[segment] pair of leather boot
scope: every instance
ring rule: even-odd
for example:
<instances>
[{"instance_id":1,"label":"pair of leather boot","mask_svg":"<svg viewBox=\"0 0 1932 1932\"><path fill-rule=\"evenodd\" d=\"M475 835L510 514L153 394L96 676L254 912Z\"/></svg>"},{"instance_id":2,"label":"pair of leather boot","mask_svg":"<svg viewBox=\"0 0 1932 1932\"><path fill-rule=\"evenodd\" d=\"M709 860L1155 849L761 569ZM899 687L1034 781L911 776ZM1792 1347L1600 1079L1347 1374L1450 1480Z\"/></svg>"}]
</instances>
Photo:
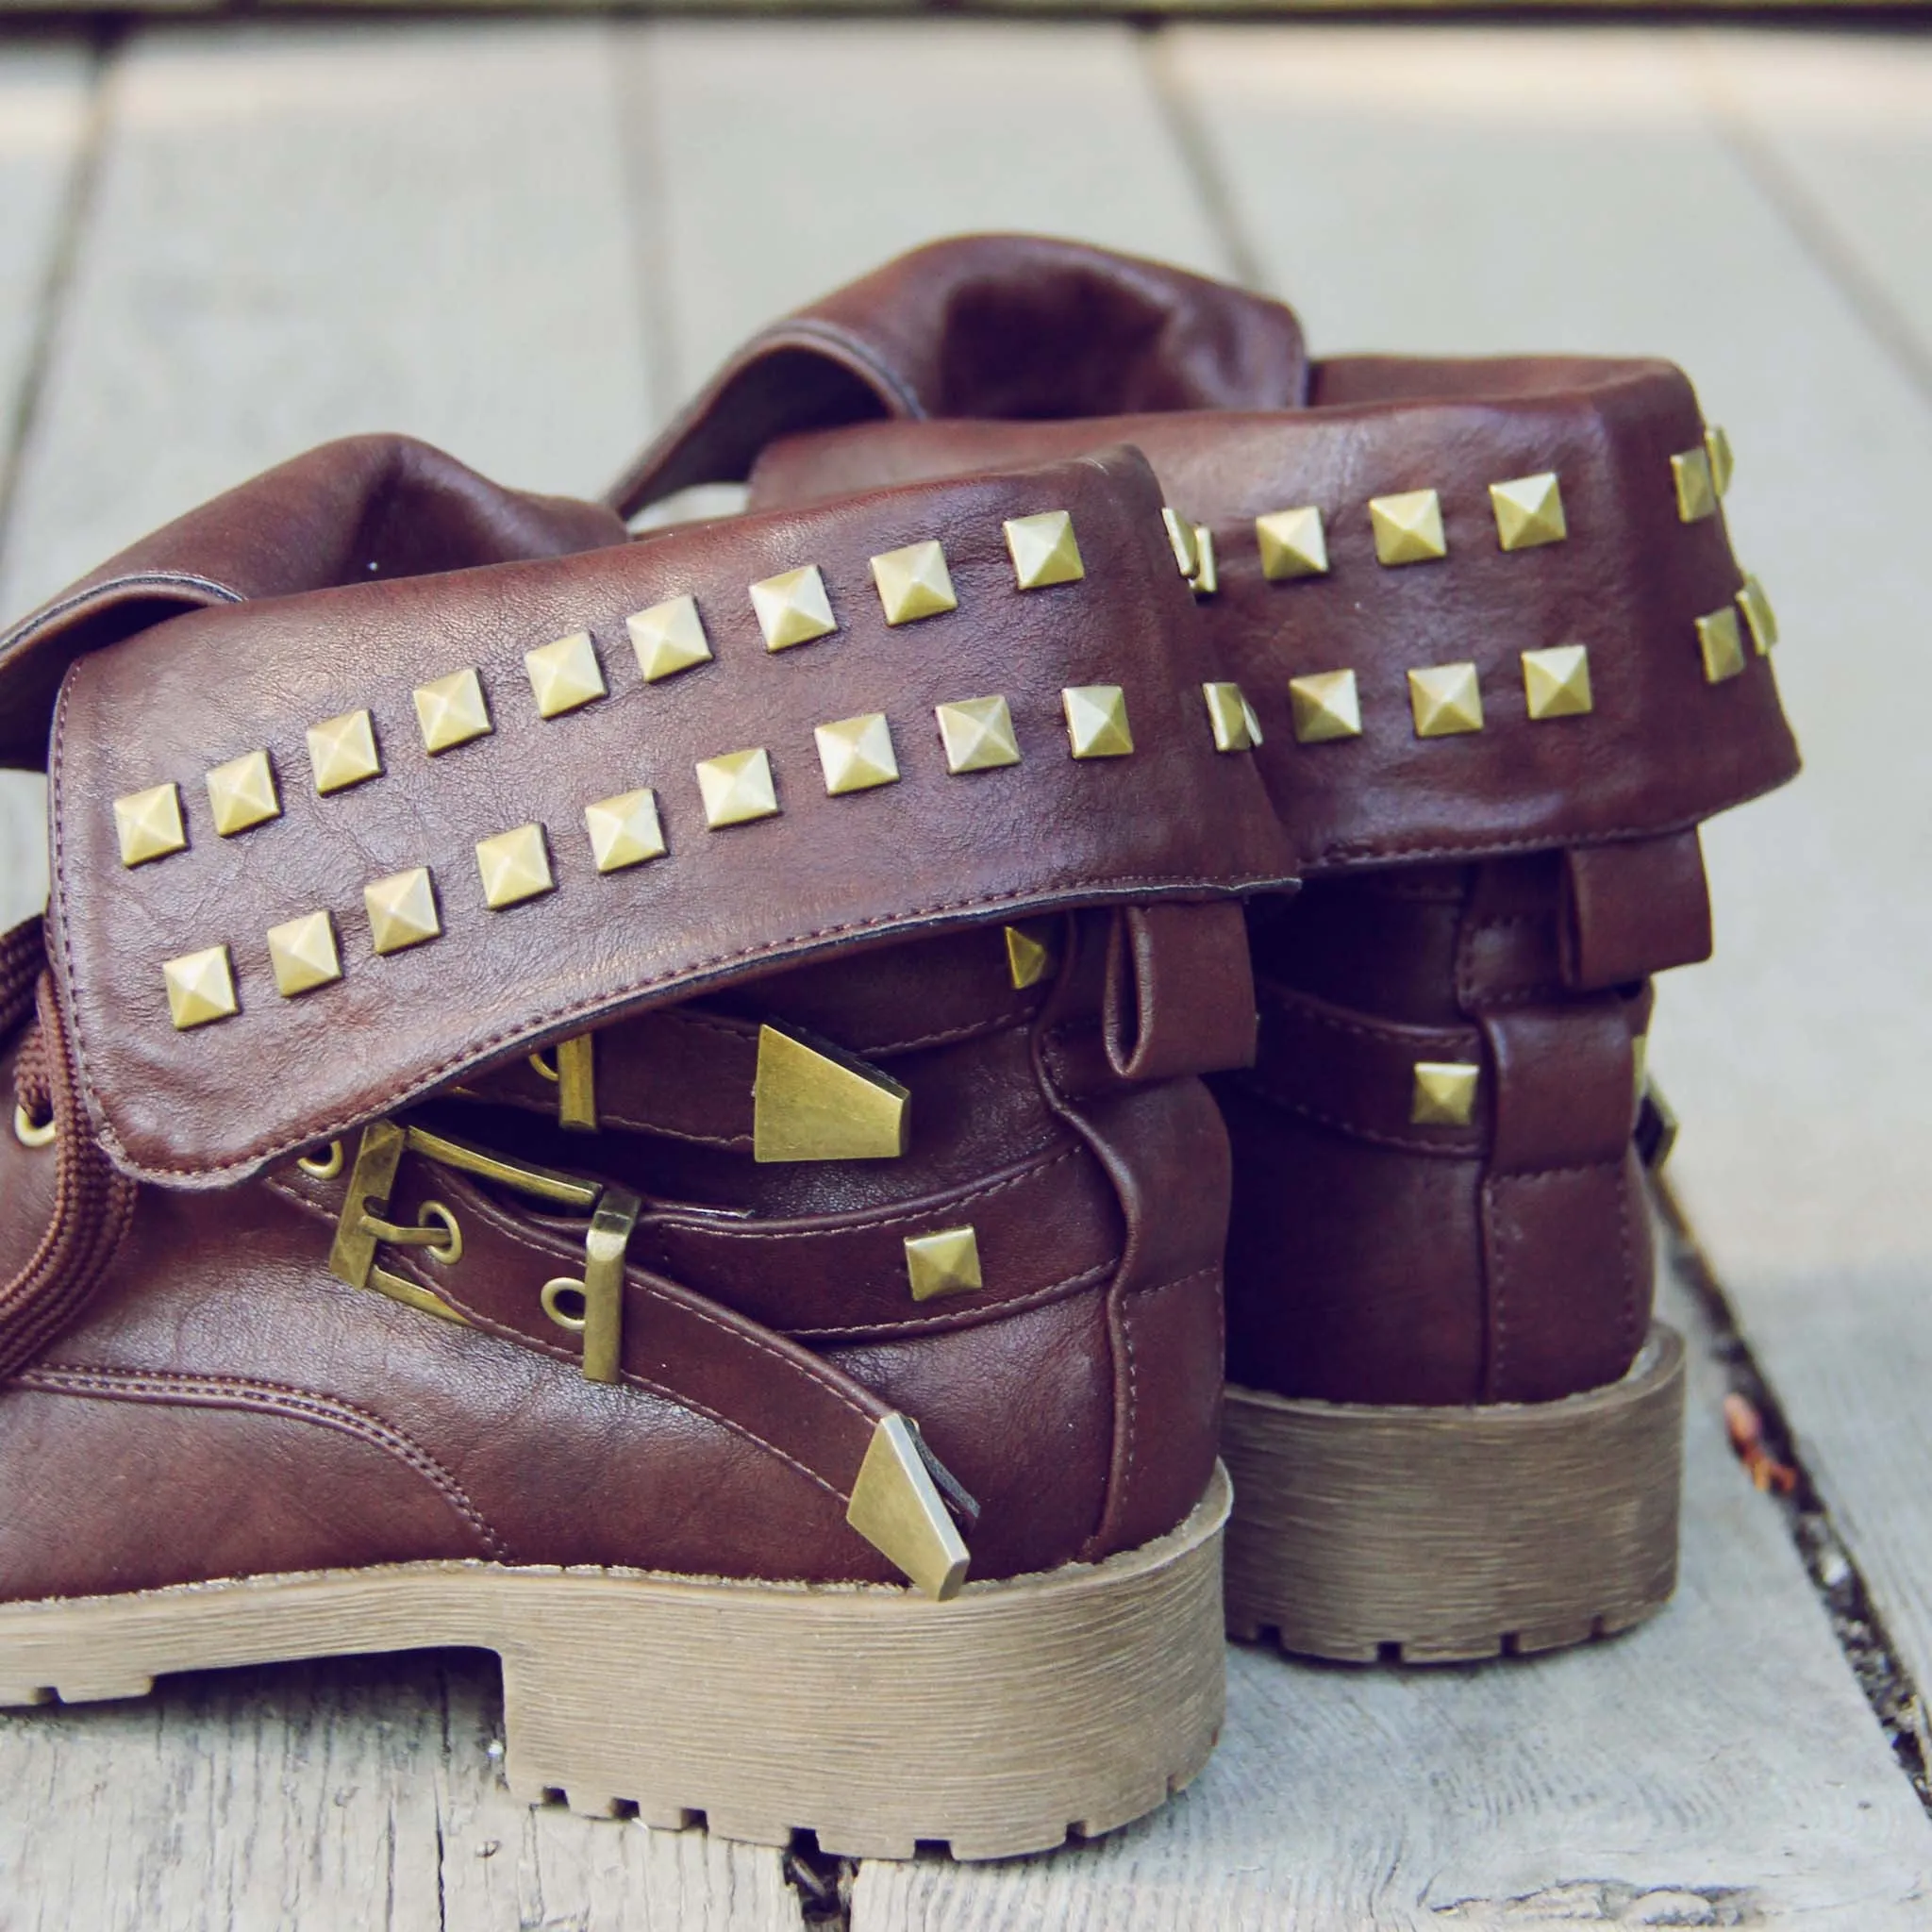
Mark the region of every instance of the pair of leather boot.
<instances>
[{"instance_id":1,"label":"pair of leather boot","mask_svg":"<svg viewBox=\"0 0 1932 1932\"><path fill-rule=\"evenodd\" d=\"M740 356L604 507L515 495L407 441L362 438L286 464L139 544L0 639L0 757L51 774L52 904L0 948L0 1058L15 1098L0 1190L0 1703L135 1695L160 1671L450 1642L500 1653L513 1785L766 1842L809 1827L832 1852L1000 1856L1123 1824L1199 1771L1221 1719L1224 1524L1229 1627L1326 1656L1468 1656L1611 1629L1660 1603L1674 1570L1679 1347L1655 1328L1636 1133L1650 973L1709 949L1696 822L1790 774L1761 594L1732 565L1716 500L1728 462L1680 375L1657 364L1308 362L1288 311L1177 273L1058 244L991 239L925 250L768 332ZM689 483L751 477L749 514L629 538L623 517Z\"/></svg>"}]
</instances>

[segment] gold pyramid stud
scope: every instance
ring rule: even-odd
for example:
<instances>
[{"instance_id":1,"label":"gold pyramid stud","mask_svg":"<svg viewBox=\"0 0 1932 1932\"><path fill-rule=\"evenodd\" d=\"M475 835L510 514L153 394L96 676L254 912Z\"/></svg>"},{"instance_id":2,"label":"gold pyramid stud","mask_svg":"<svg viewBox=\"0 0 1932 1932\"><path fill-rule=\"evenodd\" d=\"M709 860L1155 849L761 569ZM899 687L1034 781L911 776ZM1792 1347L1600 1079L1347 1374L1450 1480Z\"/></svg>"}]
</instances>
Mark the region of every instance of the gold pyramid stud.
<instances>
[{"instance_id":1,"label":"gold pyramid stud","mask_svg":"<svg viewBox=\"0 0 1932 1932\"><path fill-rule=\"evenodd\" d=\"M1407 679L1416 736L1424 739L1478 732L1484 729L1483 708L1476 669L1472 662L1460 662L1408 671Z\"/></svg>"},{"instance_id":2,"label":"gold pyramid stud","mask_svg":"<svg viewBox=\"0 0 1932 1932\"><path fill-rule=\"evenodd\" d=\"M1327 574L1329 566L1322 511L1315 506L1304 506L1270 512L1256 518L1255 525L1264 576L1271 581L1285 581Z\"/></svg>"},{"instance_id":3,"label":"gold pyramid stud","mask_svg":"<svg viewBox=\"0 0 1932 1932\"><path fill-rule=\"evenodd\" d=\"M956 610L958 603L941 544L936 541L923 541L872 558L869 561L888 625L895 626Z\"/></svg>"},{"instance_id":4,"label":"gold pyramid stud","mask_svg":"<svg viewBox=\"0 0 1932 1932\"><path fill-rule=\"evenodd\" d=\"M487 904L491 909L502 909L551 892L556 887L541 824L528 824L478 841L475 849Z\"/></svg>"},{"instance_id":5,"label":"gold pyramid stud","mask_svg":"<svg viewBox=\"0 0 1932 1932\"><path fill-rule=\"evenodd\" d=\"M883 714L874 712L819 725L814 733L827 794L836 795L860 791L896 782L900 776L888 721Z\"/></svg>"},{"instance_id":6,"label":"gold pyramid stud","mask_svg":"<svg viewBox=\"0 0 1932 1932\"><path fill-rule=\"evenodd\" d=\"M263 751L245 754L208 772L206 783L217 833L224 837L231 837L281 816L281 805L269 759Z\"/></svg>"},{"instance_id":7,"label":"gold pyramid stud","mask_svg":"<svg viewBox=\"0 0 1932 1932\"><path fill-rule=\"evenodd\" d=\"M695 767L708 825L714 829L776 815L779 811L770 763L764 747L753 747L701 761Z\"/></svg>"},{"instance_id":8,"label":"gold pyramid stud","mask_svg":"<svg viewBox=\"0 0 1932 1932\"><path fill-rule=\"evenodd\" d=\"M587 631L579 631L525 654L525 662L541 717L551 719L573 711L607 695L607 685L591 638Z\"/></svg>"},{"instance_id":9,"label":"gold pyramid stud","mask_svg":"<svg viewBox=\"0 0 1932 1932\"><path fill-rule=\"evenodd\" d=\"M225 943L164 961L163 973L173 1024L178 1030L189 1030L231 1017L239 1010L228 948Z\"/></svg>"},{"instance_id":10,"label":"gold pyramid stud","mask_svg":"<svg viewBox=\"0 0 1932 1932\"><path fill-rule=\"evenodd\" d=\"M767 1024L760 1027L754 1087L754 1160L762 1163L897 1158L906 1152L909 1134L909 1091L878 1069L821 1039Z\"/></svg>"},{"instance_id":11,"label":"gold pyramid stud","mask_svg":"<svg viewBox=\"0 0 1932 1932\"><path fill-rule=\"evenodd\" d=\"M1017 764L1021 757L1007 699L1002 694L940 705L934 708L950 774L958 774Z\"/></svg>"},{"instance_id":12,"label":"gold pyramid stud","mask_svg":"<svg viewBox=\"0 0 1932 1932\"><path fill-rule=\"evenodd\" d=\"M1701 447L1670 457L1678 513L1681 522L1688 524L1711 517L1718 508L1717 492L1708 451Z\"/></svg>"},{"instance_id":13,"label":"gold pyramid stud","mask_svg":"<svg viewBox=\"0 0 1932 1932\"><path fill-rule=\"evenodd\" d=\"M666 849L654 791L646 787L585 806L584 817L598 873L607 874L620 871L664 856Z\"/></svg>"},{"instance_id":14,"label":"gold pyramid stud","mask_svg":"<svg viewBox=\"0 0 1932 1932\"><path fill-rule=\"evenodd\" d=\"M1061 693L1072 755L1076 760L1128 756L1135 750L1123 689L1115 684L1064 688Z\"/></svg>"},{"instance_id":15,"label":"gold pyramid stud","mask_svg":"<svg viewBox=\"0 0 1932 1932\"><path fill-rule=\"evenodd\" d=\"M1217 553L1212 530L1206 524L1196 524L1193 528L1199 563L1192 584L1195 595L1199 597L1216 594L1219 588Z\"/></svg>"},{"instance_id":16,"label":"gold pyramid stud","mask_svg":"<svg viewBox=\"0 0 1932 1932\"><path fill-rule=\"evenodd\" d=\"M883 1554L926 1597L942 1603L957 1595L968 1574L970 1555L933 1476L915 1424L895 1411L878 1422L853 1487L847 1511L847 1524Z\"/></svg>"},{"instance_id":17,"label":"gold pyramid stud","mask_svg":"<svg viewBox=\"0 0 1932 1932\"><path fill-rule=\"evenodd\" d=\"M1296 741L1306 744L1358 738L1362 731L1358 690L1355 671L1348 669L1295 677L1289 684Z\"/></svg>"},{"instance_id":18,"label":"gold pyramid stud","mask_svg":"<svg viewBox=\"0 0 1932 1932\"><path fill-rule=\"evenodd\" d=\"M1164 528L1180 575L1183 578L1191 582L1197 577L1200 567L1200 551L1194 525L1171 507L1163 507L1161 512Z\"/></svg>"},{"instance_id":19,"label":"gold pyramid stud","mask_svg":"<svg viewBox=\"0 0 1932 1932\"><path fill-rule=\"evenodd\" d=\"M364 888L364 900L375 951L381 956L397 952L438 938L442 930L429 869L419 867L391 874Z\"/></svg>"},{"instance_id":20,"label":"gold pyramid stud","mask_svg":"<svg viewBox=\"0 0 1932 1932\"><path fill-rule=\"evenodd\" d=\"M1414 1062L1410 1109L1411 1124L1464 1127L1472 1123L1477 1094L1479 1068L1472 1063Z\"/></svg>"},{"instance_id":21,"label":"gold pyramid stud","mask_svg":"<svg viewBox=\"0 0 1932 1932\"><path fill-rule=\"evenodd\" d=\"M138 866L185 849L188 843L182 818L178 788L172 782L116 798L112 805L120 854L124 867Z\"/></svg>"},{"instance_id":22,"label":"gold pyramid stud","mask_svg":"<svg viewBox=\"0 0 1932 1932\"><path fill-rule=\"evenodd\" d=\"M904 1240L904 1248L911 1297L917 1303L946 1295L979 1291L983 1286L975 1229L967 1225Z\"/></svg>"},{"instance_id":23,"label":"gold pyramid stud","mask_svg":"<svg viewBox=\"0 0 1932 1932\"><path fill-rule=\"evenodd\" d=\"M1779 633L1774 609L1756 575L1747 575L1734 600L1750 631L1755 650L1758 656L1766 655L1778 641Z\"/></svg>"},{"instance_id":24,"label":"gold pyramid stud","mask_svg":"<svg viewBox=\"0 0 1932 1932\"><path fill-rule=\"evenodd\" d=\"M1016 991L1027 990L1045 979L1058 966L1058 953L1053 941L1053 929L1050 924L1042 922L1020 925L1008 925L1003 928L1010 981Z\"/></svg>"},{"instance_id":25,"label":"gold pyramid stud","mask_svg":"<svg viewBox=\"0 0 1932 1932\"><path fill-rule=\"evenodd\" d=\"M817 565L806 565L750 585L749 592L768 651L775 652L800 645L832 633L837 627L823 577Z\"/></svg>"},{"instance_id":26,"label":"gold pyramid stud","mask_svg":"<svg viewBox=\"0 0 1932 1932\"><path fill-rule=\"evenodd\" d=\"M365 708L329 719L308 730L307 742L316 793L326 796L345 790L380 774L382 768L370 712Z\"/></svg>"},{"instance_id":27,"label":"gold pyramid stud","mask_svg":"<svg viewBox=\"0 0 1932 1932\"><path fill-rule=\"evenodd\" d=\"M1727 494L1735 473L1735 458L1727 433L1722 426L1707 426L1705 437L1706 451L1709 461L1715 493L1721 498Z\"/></svg>"},{"instance_id":28,"label":"gold pyramid stud","mask_svg":"<svg viewBox=\"0 0 1932 1932\"><path fill-rule=\"evenodd\" d=\"M642 679L651 684L712 659L713 655L693 596L686 594L658 604L626 617L626 626Z\"/></svg>"},{"instance_id":29,"label":"gold pyramid stud","mask_svg":"<svg viewBox=\"0 0 1932 1932\"><path fill-rule=\"evenodd\" d=\"M1528 717L1540 721L1590 713L1593 708L1588 650L1583 644L1569 644L1521 653Z\"/></svg>"},{"instance_id":30,"label":"gold pyramid stud","mask_svg":"<svg viewBox=\"0 0 1932 1932\"><path fill-rule=\"evenodd\" d=\"M1215 747L1219 753L1250 752L1261 741L1251 708L1238 684L1227 682L1209 682L1201 686Z\"/></svg>"},{"instance_id":31,"label":"gold pyramid stud","mask_svg":"<svg viewBox=\"0 0 1932 1932\"><path fill-rule=\"evenodd\" d=\"M1746 666L1738 612L1727 607L1694 620L1706 681L1714 685L1727 680L1740 674Z\"/></svg>"},{"instance_id":32,"label":"gold pyramid stud","mask_svg":"<svg viewBox=\"0 0 1932 1932\"><path fill-rule=\"evenodd\" d=\"M1564 541L1568 533L1558 477L1553 471L1489 485L1500 549L1511 552Z\"/></svg>"},{"instance_id":33,"label":"gold pyramid stud","mask_svg":"<svg viewBox=\"0 0 1932 1932\"><path fill-rule=\"evenodd\" d=\"M342 977L337 940L331 917L325 909L280 924L269 930L266 936L275 980L280 994L287 999L339 980Z\"/></svg>"},{"instance_id":34,"label":"gold pyramid stud","mask_svg":"<svg viewBox=\"0 0 1932 1932\"><path fill-rule=\"evenodd\" d=\"M1378 562L1386 566L1407 565L1446 557L1446 540L1438 491L1428 489L1373 498L1369 505Z\"/></svg>"},{"instance_id":35,"label":"gold pyramid stud","mask_svg":"<svg viewBox=\"0 0 1932 1932\"><path fill-rule=\"evenodd\" d=\"M478 670L468 667L413 691L413 699L425 751L432 756L491 734L493 727Z\"/></svg>"},{"instance_id":36,"label":"gold pyramid stud","mask_svg":"<svg viewBox=\"0 0 1932 1932\"><path fill-rule=\"evenodd\" d=\"M1004 522L1004 533L1019 589L1024 591L1079 580L1086 575L1070 512L1060 508Z\"/></svg>"}]
</instances>

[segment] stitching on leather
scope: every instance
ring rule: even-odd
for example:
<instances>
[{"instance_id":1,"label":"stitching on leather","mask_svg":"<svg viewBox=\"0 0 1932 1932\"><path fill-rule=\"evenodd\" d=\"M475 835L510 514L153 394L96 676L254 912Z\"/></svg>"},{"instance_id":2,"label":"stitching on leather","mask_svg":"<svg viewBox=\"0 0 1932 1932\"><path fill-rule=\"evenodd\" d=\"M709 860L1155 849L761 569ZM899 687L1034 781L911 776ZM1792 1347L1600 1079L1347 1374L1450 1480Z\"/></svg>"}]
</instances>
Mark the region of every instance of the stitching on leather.
<instances>
[{"instance_id":1,"label":"stitching on leather","mask_svg":"<svg viewBox=\"0 0 1932 1932\"><path fill-rule=\"evenodd\" d=\"M1604 1157L1596 1160L1553 1165L1539 1169L1519 1171L1506 1170L1494 1176L1499 1181L1532 1184L1609 1169L1621 1170L1624 1157L1621 1149L1617 1154Z\"/></svg>"},{"instance_id":2,"label":"stitching on leather","mask_svg":"<svg viewBox=\"0 0 1932 1932\"><path fill-rule=\"evenodd\" d=\"M591 1018L656 991L667 991L702 974L783 954L812 943L876 930L895 930L919 921L1006 906L1038 904L1043 891L1055 904L1090 892L1209 891L1233 898L1246 889L1295 884L1291 875L1241 873L1211 881L1191 874L1094 875L1051 888L1032 887L946 901L819 928L692 962L675 979L648 979L608 991L589 1007L562 1007L528 1017L481 1041L473 1042L416 1076L406 1089L388 1097L377 1108L397 1107L442 1084L457 1072L553 1024ZM92 1073L87 1043L77 1023L73 1042L81 1083L98 1124L98 1140L118 1157L116 1164L135 1178L190 1174L210 1178L238 1175L321 1140L337 1138L369 1114L361 1108L272 1143L255 1143L234 1159L206 1167L187 1162L143 1162L133 1159L102 1102ZM54 842L55 874L65 899L64 854L57 792ZM55 767L64 763L65 689L55 729ZM70 988L75 981L72 949L64 917L59 923L62 959Z\"/></svg>"},{"instance_id":3,"label":"stitching on leather","mask_svg":"<svg viewBox=\"0 0 1932 1932\"><path fill-rule=\"evenodd\" d=\"M1485 1149L1476 1129L1466 1130L1478 1137L1466 1143L1421 1140L1380 1130L1327 1113L1268 1085L1257 1074L1250 1070L1232 1076L1238 1085L1262 1100L1350 1137L1403 1151L1453 1158L1480 1159Z\"/></svg>"},{"instance_id":4,"label":"stitching on leather","mask_svg":"<svg viewBox=\"0 0 1932 1932\"><path fill-rule=\"evenodd\" d=\"M1474 1040L1479 1050L1481 1030L1475 1026L1426 1026L1368 1021L1344 1017L1307 995L1274 983L1265 983L1260 991L1281 1009L1311 1024L1334 1032L1403 1048L1405 1052L1420 1043L1437 1043L1446 1041L1458 1049Z\"/></svg>"},{"instance_id":5,"label":"stitching on leather","mask_svg":"<svg viewBox=\"0 0 1932 1932\"><path fill-rule=\"evenodd\" d=\"M787 1331L795 1337L809 1340L845 1340L874 1335L883 1340L891 1340L910 1332L948 1325L960 1329L988 1325L992 1322L1031 1309L1109 1277L1120 1266L1117 1257L1095 1265L1024 1295L959 1314L910 1318L894 1322L882 1321L841 1327L801 1327Z\"/></svg>"},{"instance_id":6,"label":"stitching on leather","mask_svg":"<svg viewBox=\"0 0 1932 1932\"><path fill-rule=\"evenodd\" d=\"M168 1370L118 1370L49 1362L25 1371L15 1378L16 1385L108 1399L128 1399L141 1394L174 1397L184 1406L231 1407L243 1412L264 1413L337 1430L389 1454L434 1486L449 1506L469 1524L492 1557L508 1561L508 1550L455 1475L402 1429L347 1400L264 1379L220 1374L193 1375Z\"/></svg>"},{"instance_id":7,"label":"stitching on leather","mask_svg":"<svg viewBox=\"0 0 1932 1932\"><path fill-rule=\"evenodd\" d=\"M1483 1216L1490 1267L1490 1308L1491 1352L1485 1394L1490 1401L1502 1399L1505 1384L1507 1312L1507 1274L1505 1245L1498 1224L1500 1213L1499 1178L1486 1174L1483 1183Z\"/></svg>"},{"instance_id":8,"label":"stitching on leather","mask_svg":"<svg viewBox=\"0 0 1932 1932\"><path fill-rule=\"evenodd\" d=\"M1021 1172L946 1199L944 1207L879 1217L850 1227L777 1230L742 1229L726 1226L695 1228L684 1227L679 1231L699 1233L712 1239L745 1241L782 1242L839 1239L932 1220L936 1214L950 1214L970 1205L1040 1179L1057 1165L1078 1158L1085 1149L1074 1146L1039 1158Z\"/></svg>"},{"instance_id":9,"label":"stitching on leather","mask_svg":"<svg viewBox=\"0 0 1932 1932\"><path fill-rule=\"evenodd\" d=\"M156 572L137 574L114 578L89 587L30 617L17 628L0 636L0 651L8 652L28 642L35 635L100 599L108 592L136 588L154 590L193 588L210 591L223 603L237 604L246 601L240 592L214 580L191 573Z\"/></svg>"}]
</instances>

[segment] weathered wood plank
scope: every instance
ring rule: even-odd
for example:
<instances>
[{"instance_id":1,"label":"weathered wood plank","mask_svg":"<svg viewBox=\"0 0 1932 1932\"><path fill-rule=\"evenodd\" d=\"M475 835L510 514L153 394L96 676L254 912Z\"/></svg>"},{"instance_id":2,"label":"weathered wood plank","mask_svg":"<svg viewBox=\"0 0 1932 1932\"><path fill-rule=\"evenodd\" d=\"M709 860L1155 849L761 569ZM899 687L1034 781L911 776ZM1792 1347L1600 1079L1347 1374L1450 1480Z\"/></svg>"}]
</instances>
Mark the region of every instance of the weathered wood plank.
<instances>
[{"instance_id":1,"label":"weathered wood plank","mask_svg":"<svg viewBox=\"0 0 1932 1932\"><path fill-rule=\"evenodd\" d=\"M15 429L26 414L32 365L42 325L43 307L86 129L92 62L84 43L75 39L0 44L0 506L8 502ZM36 776L0 772L0 930L38 908L45 894L43 786ZM4 551L6 530L0 526L0 551Z\"/></svg>"},{"instance_id":2,"label":"weathered wood plank","mask_svg":"<svg viewBox=\"0 0 1932 1932\"><path fill-rule=\"evenodd\" d=\"M608 24L586 20L156 30L135 38L109 82L112 116L92 213L25 473L0 591L0 608L20 610L153 525L264 466L329 436L381 427L419 434L525 488L585 490L623 460L649 410L640 300L617 140Z\"/></svg>"},{"instance_id":3,"label":"weathered wood plank","mask_svg":"<svg viewBox=\"0 0 1932 1932\"><path fill-rule=\"evenodd\" d=\"M671 347L669 391L694 387L734 345L765 321L919 242L966 229L1020 228L1074 234L1219 272L1225 268L1126 29L1117 26L928 23L673 24L633 27L626 127L646 149L641 166L663 185L654 270Z\"/></svg>"},{"instance_id":4,"label":"weathered wood plank","mask_svg":"<svg viewBox=\"0 0 1932 1932\"><path fill-rule=\"evenodd\" d=\"M865 1864L855 1890L853 1932L1097 1932L1103 1927L1237 1926L1251 1932L1403 1932L1424 1924L1503 1928L1549 1924L1840 1925L1891 1932L1923 1924L1932 1868L1932 1832L1848 1671L1774 1505L1752 1490L1726 1448L1717 1412L1724 1389L1691 1309L1673 1295L1666 1311L1693 1334L1684 1575L1676 1601L1656 1621L1622 1638L1550 1657L1485 1667L1397 1671L1292 1663L1257 1646L1231 1649L1230 1717L1218 1753L1197 1784L1157 1817L1091 1846L995 1867Z\"/></svg>"}]
</instances>

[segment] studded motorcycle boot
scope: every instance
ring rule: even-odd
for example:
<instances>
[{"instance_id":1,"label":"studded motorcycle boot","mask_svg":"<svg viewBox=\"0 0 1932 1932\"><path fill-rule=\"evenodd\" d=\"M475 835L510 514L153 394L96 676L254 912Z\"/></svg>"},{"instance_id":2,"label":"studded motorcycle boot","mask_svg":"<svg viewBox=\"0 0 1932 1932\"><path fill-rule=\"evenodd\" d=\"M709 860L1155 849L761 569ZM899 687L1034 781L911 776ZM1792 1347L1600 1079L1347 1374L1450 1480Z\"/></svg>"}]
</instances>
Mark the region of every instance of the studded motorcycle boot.
<instances>
[{"instance_id":1,"label":"studded motorcycle boot","mask_svg":"<svg viewBox=\"0 0 1932 1932\"><path fill-rule=\"evenodd\" d=\"M0 1072L13 1098L0 1172L0 1705L139 1695L159 1672L445 1643L500 1654L512 1786L769 1842L805 1826L844 1854L1000 1856L1105 1829L1157 1805L1205 1760L1221 1715L1219 1408L1227 1143L1201 1074L1252 1056L1255 1014L1238 898L1291 872L1252 758L1221 754L1197 708L1205 643L1143 462L1130 452L631 541L608 510L506 493L418 444L365 438L289 463L143 542L0 640L5 755L51 774L52 906L0 944Z\"/></svg>"},{"instance_id":2,"label":"studded motorcycle boot","mask_svg":"<svg viewBox=\"0 0 1932 1932\"><path fill-rule=\"evenodd\" d=\"M756 338L615 492L626 510L672 487L749 474L755 508L1127 441L1149 456L1170 502L1177 565L1195 587L1230 679L1203 692L1220 743L1254 746L1309 885L1295 901L1255 902L1250 920L1262 1015L1259 1062L1218 1083L1235 1150L1225 1456L1237 1491L1226 1561L1229 1629L1328 1657L1427 1660L1543 1649L1630 1624L1665 1601L1675 1580L1682 1388L1679 1340L1651 1321L1652 1257L1638 1147L1661 1158L1666 1114L1643 1076L1652 974L1707 957L1711 931L1697 823L1789 779L1797 763L1771 675L1772 608L1732 558L1721 508L1732 458L1680 372L1659 361L1309 359L1289 309L1177 272L1070 244L998 236L941 244L905 258Z\"/></svg>"}]
</instances>

